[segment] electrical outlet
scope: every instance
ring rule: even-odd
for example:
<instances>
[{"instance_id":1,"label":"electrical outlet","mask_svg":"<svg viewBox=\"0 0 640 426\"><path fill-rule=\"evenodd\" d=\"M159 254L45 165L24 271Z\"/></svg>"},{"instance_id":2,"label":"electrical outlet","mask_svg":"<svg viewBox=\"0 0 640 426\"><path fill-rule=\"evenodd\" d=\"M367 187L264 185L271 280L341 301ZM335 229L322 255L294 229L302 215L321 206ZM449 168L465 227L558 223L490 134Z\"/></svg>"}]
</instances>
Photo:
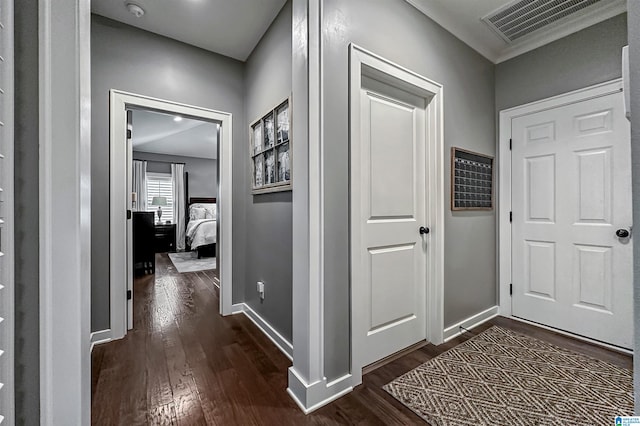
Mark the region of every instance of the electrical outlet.
<instances>
[{"instance_id":1,"label":"electrical outlet","mask_svg":"<svg viewBox=\"0 0 640 426\"><path fill-rule=\"evenodd\" d=\"M264 290L264 282L258 281L257 284L257 292L259 293L261 301L262 299L263 301L265 297Z\"/></svg>"}]
</instances>

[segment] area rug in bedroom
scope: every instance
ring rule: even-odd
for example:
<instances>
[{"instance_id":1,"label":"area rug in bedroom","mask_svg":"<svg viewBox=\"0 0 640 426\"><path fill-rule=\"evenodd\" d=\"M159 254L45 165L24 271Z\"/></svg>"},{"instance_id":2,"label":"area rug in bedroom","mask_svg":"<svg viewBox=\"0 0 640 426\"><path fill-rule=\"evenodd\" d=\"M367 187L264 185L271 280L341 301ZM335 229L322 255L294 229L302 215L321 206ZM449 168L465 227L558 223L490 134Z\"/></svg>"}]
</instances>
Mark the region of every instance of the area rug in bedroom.
<instances>
[{"instance_id":1,"label":"area rug in bedroom","mask_svg":"<svg viewBox=\"0 0 640 426\"><path fill-rule=\"evenodd\" d=\"M168 255L176 269L180 273L193 272L216 269L216 257L204 257L198 260L196 251L192 251L190 252L186 252L168 253Z\"/></svg>"},{"instance_id":2,"label":"area rug in bedroom","mask_svg":"<svg viewBox=\"0 0 640 426\"><path fill-rule=\"evenodd\" d=\"M616 416L633 416L633 394L632 371L557 347L543 341L495 326L427 362L384 386L386 391L433 426L470 425L614 425Z\"/></svg>"}]
</instances>

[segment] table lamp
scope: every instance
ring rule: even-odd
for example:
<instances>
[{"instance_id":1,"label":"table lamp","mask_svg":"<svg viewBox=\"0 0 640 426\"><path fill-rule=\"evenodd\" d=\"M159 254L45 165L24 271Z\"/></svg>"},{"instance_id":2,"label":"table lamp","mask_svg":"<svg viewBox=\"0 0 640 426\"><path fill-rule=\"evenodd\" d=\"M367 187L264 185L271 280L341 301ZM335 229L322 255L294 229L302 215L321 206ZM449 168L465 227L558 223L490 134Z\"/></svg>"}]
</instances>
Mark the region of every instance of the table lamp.
<instances>
[{"instance_id":1,"label":"table lamp","mask_svg":"<svg viewBox=\"0 0 640 426\"><path fill-rule=\"evenodd\" d=\"M167 198L165 197L160 196L158 197L153 197L151 205L158 206L157 215L158 213L158 222L162 224L161 220L162 212L161 206L166 206L167 204Z\"/></svg>"}]
</instances>

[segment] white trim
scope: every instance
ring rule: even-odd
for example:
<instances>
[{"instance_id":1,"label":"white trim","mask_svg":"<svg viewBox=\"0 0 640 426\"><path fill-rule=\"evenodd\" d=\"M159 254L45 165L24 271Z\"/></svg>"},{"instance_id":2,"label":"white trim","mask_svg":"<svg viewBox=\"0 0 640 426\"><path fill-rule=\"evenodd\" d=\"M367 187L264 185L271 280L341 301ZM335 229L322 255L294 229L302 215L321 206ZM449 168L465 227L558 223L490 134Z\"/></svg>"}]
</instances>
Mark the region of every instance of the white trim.
<instances>
[{"instance_id":1,"label":"white trim","mask_svg":"<svg viewBox=\"0 0 640 426\"><path fill-rule=\"evenodd\" d=\"M293 144L293 168L292 173L295 178L292 195L293 225L293 365L289 370L289 393L308 410L328 397L313 387L301 384L321 383L324 379L324 257L323 225L324 218L323 167L322 66L323 0L293 0L292 23L293 44L292 49L292 125L293 139L308 142Z\"/></svg>"},{"instance_id":2,"label":"white trim","mask_svg":"<svg viewBox=\"0 0 640 426\"><path fill-rule=\"evenodd\" d=\"M291 397L306 415L324 406L352 391L354 387L353 382L353 376L348 374L328 383L325 378L316 382L309 384L296 373L295 369L289 368L289 384L287 391ZM300 399L301 396L306 397L306 399Z\"/></svg>"},{"instance_id":3,"label":"white trim","mask_svg":"<svg viewBox=\"0 0 640 426\"><path fill-rule=\"evenodd\" d=\"M91 396L90 333L90 253L91 173L90 18L90 0L59 0L54 8L51 1L40 0L39 5L39 128L40 133L39 172L39 249L40 403L40 420L42 425L67 424L89 424Z\"/></svg>"},{"instance_id":4,"label":"white trim","mask_svg":"<svg viewBox=\"0 0 640 426\"><path fill-rule=\"evenodd\" d=\"M104 330L96 331L91 333L90 342L90 349L92 353L94 346L101 344L107 343L112 341L111 334L111 329L106 329Z\"/></svg>"},{"instance_id":5,"label":"white trim","mask_svg":"<svg viewBox=\"0 0 640 426\"><path fill-rule=\"evenodd\" d=\"M252 321L274 344L289 360L293 360L293 345L283 336L276 330L262 317L256 312L246 303L237 303L232 306L232 314L242 313Z\"/></svg>"},{"instance_id":6,"label":"white trim","mask_svg":"<svg viewBox=\"0 0 640 426\"><path fill-rule=\"evenodd\" d=\"M244 313L244 303L236 303L232 305L232 315L241 314L239 313Z\"/></svg>"},{"instance_id":7,"label":"white trim","mask_svg":"<svg viewBox=\"0 0 640 426\"><path fill-rule=\"evenodd\" d=\"M119 339L126 335L127 326L126 291L131 284L130 277L133 272L127 270L130 266L131 247L130 234L127 230L131 221L126 219L126 209L131 210L131 200L127 195L126 170L127 158L132 155L127 152L132 149L126 142L126 109L131 108L150 109L215 121L221 124L220 135L220 154L218 160L220 179L219 184L220 190L218 206L220 228L218 255L220 262L220 313L225 316L232 313L232 159L232 115L228 113L111 89L110 94L110 327L113 339Z\"/></svg>"},{"instance_id":8,"label":"white trim","mask_svg":"<svg viewBox=\"0 0 640 426\"><path fill-rule=\"evenodd\" d=\"M512 282L511 257L512 251L510 213L512 209L511 198L511 182L512 178L511 161L511 155L509 145L512 133L511 124L513 119L522 116L607 95L621 91L623 86L621 78L538 101L500 111L499 118L498 163L499 196L497 209L498 215L498 275L499 311L500 315L512 318L511 299L509 286Z\"/></svg>"},{"instance_id":9,"label":"white trim","mask_svg":"<svg viewBox=\"0 0 640 426\"><path fill-rule=\"evenodd\" d=\"M476 327L498 316L499 307L497 305L471 316L470 317L444 329L444 341L445 343L457 337L466 332L467 331L461 329L461 327L467 330L471 330Z\"/></svg>"},{"instance_id":10,"label":"white trim","mask_svg":"<svg viewBox=\"0 0 640 426\"><path fill-rule=\"evenodd\" d=\"M426 222L431 229L428 241L429 249L427 256L427 287L425 304L427 313L426 336L428 341L436 345L442 343L444 323L443 314L444 253L444 186L443 89L442 85L368 51L356 45L350 44L350 137L351 153L350 176L360 176L359 155L354 154L359 147L360 133L360 105L359 101L362 75L372 73L379 74L377 78L388 76L403 83L404 89L428 100L425 113L426 133L426 150L427 177ZM361 351L365 349L356 330L365 330L362 314L357 312L353 302L359 296L354 293L353 282L359 279L359 272L355 267L352 259L351 264L351 370L355 384L361 383L362 363ZM359 204L360 194L359 181L350 178L350 203L351 225L360 221L360 209ZM351 226L350 234L351 250L351 259L360 255L362 237L358 226Z\"/></svg>"},{"instance_id":11,"label":"white trim","mask_svg":"<svg viewBox=\"0 0 640 426\"><path fill-rule=\"evenodd\" d=\"M0 292L0 314L2 318L0 337L2 352L0 362L0 380L2 384L0 392L0 423L15 424L15 335L14 331L15 323L15 257L14 242L15 238L14 191L15 176L14 171L14 146L15 142L14 133L14 67L15 59L14 38L14 0L4 0L0 9L3 15L1 19L4 25L1 50L5 59L1 85L4 91L1 115L4 125L0 131L2 143L1 151L3 156L1 182L3 191L3 218L1 246L3 254L0 283L3 287Z\"/></svg>"}]
</instances>

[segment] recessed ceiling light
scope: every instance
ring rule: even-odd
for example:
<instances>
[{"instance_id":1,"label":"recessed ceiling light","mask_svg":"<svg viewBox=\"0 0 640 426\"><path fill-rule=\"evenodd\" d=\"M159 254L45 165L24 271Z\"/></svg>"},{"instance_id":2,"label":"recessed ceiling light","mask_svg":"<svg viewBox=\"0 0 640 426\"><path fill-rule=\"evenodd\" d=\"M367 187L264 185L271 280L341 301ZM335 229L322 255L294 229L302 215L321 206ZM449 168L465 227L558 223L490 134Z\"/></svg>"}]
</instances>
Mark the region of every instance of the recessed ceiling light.
<instances>
[{"instance_id":1,"label":"recessed ceiling light","mask_svg":"<svg viewBox=\"0 0 640 426\"><path fill-rule=\"evenodd\" d=\"M180 122L184 119L180 116L175 116L173 120L176 122Z\"/></svg>"},{"instance_id":2,"label":"recessed ceiling light","mask_svg":"<svg viewBox=\"0 0 640 426\"><path fill-rule=\"evenodd\" d=\"M144 9L138 5L134 3L130 2L126 3L127 10L137 18L138 18L142 17L145 13Z\"/></svg>"}]
</instances>

